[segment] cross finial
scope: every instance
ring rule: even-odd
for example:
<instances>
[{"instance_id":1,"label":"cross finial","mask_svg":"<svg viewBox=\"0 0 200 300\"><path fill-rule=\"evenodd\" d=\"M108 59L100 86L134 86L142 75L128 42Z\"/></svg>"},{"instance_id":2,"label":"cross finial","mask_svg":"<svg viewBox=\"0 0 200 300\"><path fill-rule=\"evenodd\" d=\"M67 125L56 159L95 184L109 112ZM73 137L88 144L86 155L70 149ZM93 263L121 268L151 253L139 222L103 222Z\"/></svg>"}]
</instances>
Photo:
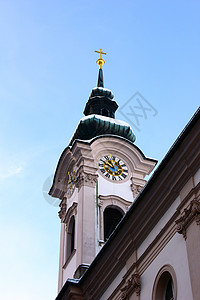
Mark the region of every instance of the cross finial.
<instances>
[{"instance_id":1,"label":"cross finial","mask_svg":"<svg viewBox=\"0 0 200 300\"><path fill-rule=\"evenodd\" d=\"M102 54L106 55L107 53L102 52L102 50L100 47L100 51L95 51L97 50L93 51L100 54L100 58L96 61L97 65L98 63L100 70L102 66L105 62L103 58L101 56Z\"/></svg>"}]
</instances>

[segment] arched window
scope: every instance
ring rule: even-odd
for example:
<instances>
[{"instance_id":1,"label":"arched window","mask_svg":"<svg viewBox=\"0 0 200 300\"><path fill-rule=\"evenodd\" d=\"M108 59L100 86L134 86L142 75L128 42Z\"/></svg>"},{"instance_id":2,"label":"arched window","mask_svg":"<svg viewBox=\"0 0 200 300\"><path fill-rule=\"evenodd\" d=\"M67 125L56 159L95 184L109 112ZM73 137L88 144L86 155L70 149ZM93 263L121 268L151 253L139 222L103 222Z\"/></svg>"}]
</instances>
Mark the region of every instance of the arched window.
<instances>
[{"instance_id":1,"label":"arched window","mask_svg":"<svg viewBox=\"0 0 200 300\"><path fill-rule=\"evenodd\" d=\"M176 289L177 291L176 284L176 279L174 271L172 267L167 265L160 270L156 278L153 289L153 295L152 299L155 300L176 300Z\"/></svg>"},{"instance_id":2,"label":"arched window","mask_svg":"<svg viewBox=\"0 0 200 300\"><path fill-rule=\"evenodd\" d=\"M102 109L102 114L103 116L107 116L108 118L109 114L109 111L106 109Z\"/></svg>"},{"instance_id":3,"label":"arched window","mask_svg":"<svg viewBox=\"0 0 200 300\"><path fill-rule=\"evenodd\" d=\"M109 237L110 235L116 227L122 218L123 217L123 213L116 208L110 207L109 207L104 210L104 240L106 241Z\"/></svg>"},{"instance_id":4,"label":"arched window","mask_svg":"<svg viewBox=\"0 0 200 300\"><path fill-rule=\"evenodd\" d=\"M69 256L70 256L74 249L75 243L75 220L74 216L72 216L69 223L67 233L67 247L66 258L67 260Z\"/></svg>"}]
</instances>

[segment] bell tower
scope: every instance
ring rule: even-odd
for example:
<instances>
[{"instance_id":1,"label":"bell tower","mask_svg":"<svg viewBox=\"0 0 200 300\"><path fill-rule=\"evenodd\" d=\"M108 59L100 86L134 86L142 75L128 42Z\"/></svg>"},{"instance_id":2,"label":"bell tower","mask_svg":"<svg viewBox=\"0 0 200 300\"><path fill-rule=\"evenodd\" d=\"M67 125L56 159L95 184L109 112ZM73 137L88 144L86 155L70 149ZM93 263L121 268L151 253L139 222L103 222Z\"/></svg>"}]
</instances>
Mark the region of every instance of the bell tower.
<instances>
[{"instance_id":1,"label":"bell tower","mask_svg":"<svg viewBox=\"0 0 200 300\"><path fill-rule=\"evenodd\" d=\"M145 184L145 176L150 173L156 164L156 160L147 158L135 144L135 134L128 123L115 119L115 112L119 106L114 100L114 96L112 92L104 87L103 74L102 66L105 62L101 56L104 52L100 51L94 51L101 55L97 62L99 69L97 86L93 88L85 107L84 112L85 117L81 119L72 138L60 157L49 194L61 200L59 215L61 222L60 249L59 268L59 277L58 290L60 291L67 279L72 278L78 279L82 276L114 230L131 204L134 205L134 200Z\"/></svg>"}]
</instances>

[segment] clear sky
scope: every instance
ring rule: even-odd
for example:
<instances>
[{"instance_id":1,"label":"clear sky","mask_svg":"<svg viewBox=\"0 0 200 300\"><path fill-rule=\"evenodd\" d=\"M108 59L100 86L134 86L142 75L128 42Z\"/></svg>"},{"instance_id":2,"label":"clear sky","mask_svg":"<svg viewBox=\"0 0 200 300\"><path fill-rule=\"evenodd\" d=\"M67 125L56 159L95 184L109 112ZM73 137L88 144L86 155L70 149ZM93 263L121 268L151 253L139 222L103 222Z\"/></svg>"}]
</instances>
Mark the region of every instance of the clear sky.
<instances>
[{"instance_id":1,"label":"clear sky","mask_svg":"<svg viewBox=\"0 0 200 300\"><path fill-rule=\"evenodd\" d=\"M58 208L57 202L51 202L45 193L50 179L44 187L45 180L54 173L59 157L66 146L78 122L83 116L83 110L91 89L96 86L98 67L95 62L98 56L94 51L101 48L107 53L104 74L105 87L111 89L119 106L128 108L135 107L135 114L139 103L136 97L129 100L135 93L139 91L140 102L148 108L137 120L126 111L117 113L116 117L127 122L127 115L131 120L136 136L136 143L147 156L157 158L160 162L199 105L200 93L200 20L200 2L180 0L149 1L145 0L103 1L88 0L76 1L0 0L0 135L0 235L1 239L0 256L0 298L6 300L51 300L55 298L57 289L60 220L57 216Z\"/></svg>"}]
</instances>

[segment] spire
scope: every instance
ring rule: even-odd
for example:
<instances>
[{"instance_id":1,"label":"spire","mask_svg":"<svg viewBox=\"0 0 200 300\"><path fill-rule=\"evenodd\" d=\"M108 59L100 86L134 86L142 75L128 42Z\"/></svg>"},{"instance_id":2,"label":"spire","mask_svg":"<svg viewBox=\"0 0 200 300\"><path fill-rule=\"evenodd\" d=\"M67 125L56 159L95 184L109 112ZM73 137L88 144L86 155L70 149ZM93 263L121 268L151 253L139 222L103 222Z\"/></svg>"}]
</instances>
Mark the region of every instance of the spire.
<instances>
[{"instance_id":1,"label":"spire","mask_svg":"<svg viewBox=\"0 0 200 300\"><path fill-rule=\"evenodd\" d=\"M103 75L103 71L102 68L99 68L99 72L98 77L97 87L104 87Z\"/></svg>"},{"instance_id":2,"label":"spire","mask_svg":"<svg viewBox=\"0 0 200 300\"><path fill-rule=\"evenodd\" d=\"M106 53L102 52L101 48L100 51L95 51L95 52L100 54L99 58L96 62L99 66L98 80L97 85L95 88L93 88L91 92L88 100L85 107L84 112L85 116L92 115L94 114L112 118L114 119L115 117L115 111L116 111L118 107L117 103L113 100L114 96L111 90L104 88L103 73L102 66L105 62L103 58L101 56L102 54L106 55Z\"/></svg>"}]
</instances>

